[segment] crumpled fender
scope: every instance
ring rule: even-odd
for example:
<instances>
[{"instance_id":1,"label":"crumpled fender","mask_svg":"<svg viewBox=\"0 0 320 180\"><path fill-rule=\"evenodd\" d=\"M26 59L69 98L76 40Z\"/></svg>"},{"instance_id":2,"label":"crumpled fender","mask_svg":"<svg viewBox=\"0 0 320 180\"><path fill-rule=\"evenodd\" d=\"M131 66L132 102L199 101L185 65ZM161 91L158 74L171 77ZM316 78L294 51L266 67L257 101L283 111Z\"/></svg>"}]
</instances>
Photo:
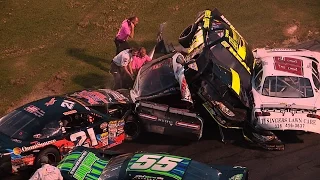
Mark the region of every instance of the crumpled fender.
<instances>
[{"instance_id":1,"label":"crumpled fender","mask_svg":"<svg viewBox=\"0 0 320 180\"><path fill-rule=\"evenodd\" d=\"M192 103L193 103L193 101L191 95L190 90L187 83L184 73L184 68L181 64L177 63L177 58L180 57L184 58L184 57L181 53L177 53L172 57L173 61L172 63L173 65L173 69L175 76L175 77L179 83L180 87L181 97L182 99L180 100L186 101Z\"/></svg>"}]
</instances>

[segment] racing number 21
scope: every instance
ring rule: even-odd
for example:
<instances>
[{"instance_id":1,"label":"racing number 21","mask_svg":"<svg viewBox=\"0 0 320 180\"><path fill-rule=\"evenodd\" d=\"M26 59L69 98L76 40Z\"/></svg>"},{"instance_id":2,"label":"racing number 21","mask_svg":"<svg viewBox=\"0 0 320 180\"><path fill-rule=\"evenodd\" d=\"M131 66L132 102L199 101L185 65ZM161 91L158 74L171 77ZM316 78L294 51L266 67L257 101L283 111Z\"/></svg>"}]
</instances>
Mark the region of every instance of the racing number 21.
<instances>
[{"instance_id":1,"label":"racing number 21","mask_svg":"<svg viewBox=\"0 0 320 180\"><path fill-rule=\"evenodd\" d=\"M166 172L170 171L175 168L178 164L179 162L183 161L183 159L172 157L163 156L157 155L143 155L143 156L139 158L136 162L131 165L130 169L135 170L145 170L150 168L152 170L157 171L161 171Z\"/></svg>"},{"instance_id":2,"label":"racing number 21","mask_svg":"<svg viewBox=\"0 0 320 180\"><path fill-rule=\"evenodd\" d=\"M82 146L89 147L89 145L88 144L84 144L85 140L86 142L87 137L86 132L82 131L80 131L70 135L70 140L74 142L77 142L77 145L75 146ZM93 128L89 128L88 130L87 128L87 132L91 141L91 146L94 146L98 144ZM80 140L77 139L80 137Z\"/></svg>"}]
</instances>

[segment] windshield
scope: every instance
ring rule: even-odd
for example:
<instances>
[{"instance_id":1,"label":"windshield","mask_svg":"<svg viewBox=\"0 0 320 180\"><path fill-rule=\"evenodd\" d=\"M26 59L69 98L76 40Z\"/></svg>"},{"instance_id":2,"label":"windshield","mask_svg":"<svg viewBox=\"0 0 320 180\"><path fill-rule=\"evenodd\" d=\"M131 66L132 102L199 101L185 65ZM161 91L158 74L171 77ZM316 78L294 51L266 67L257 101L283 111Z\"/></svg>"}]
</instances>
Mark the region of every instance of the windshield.
<instances>
[{"instance_id":1,"label":"windshield","mask_svg":"<svg viewBox=\"0 0 320 180\"><path fill-rule=\"evenodd\" d=\"M34 115L21 109L22 110L15 110L0 119L0 132L10 137L11 138L13 138L21 140L26 140L38 130L42 129L41 128L40 124L37 117Z\"/></svg>"},{"instance_id":2,"label":"windshield","mask_svg":"<svg viewBox=\"0 0 320 180\"><path fill-rule=\"evenodd\" d=\"M289 98L302 98L313 97L314 95L310 81L308 78L292 76L267 76L264 82L262 91L262 95L274 97Z\"/></svg>"},{"instance_id":3,"label":"windshield","mask_svg":"<svg viewBox=\"0 0 320 180\"><path fill-rule=\"evenodd\" d=\"M143 97L156 94L162 92L167 89L175 85L178 85L178 81L175 78L175 77L172 66L172 58L168 58L153 64L150 67L141 69L135 85L135 90L140 97Z\"/></svg>"}]
</instances>

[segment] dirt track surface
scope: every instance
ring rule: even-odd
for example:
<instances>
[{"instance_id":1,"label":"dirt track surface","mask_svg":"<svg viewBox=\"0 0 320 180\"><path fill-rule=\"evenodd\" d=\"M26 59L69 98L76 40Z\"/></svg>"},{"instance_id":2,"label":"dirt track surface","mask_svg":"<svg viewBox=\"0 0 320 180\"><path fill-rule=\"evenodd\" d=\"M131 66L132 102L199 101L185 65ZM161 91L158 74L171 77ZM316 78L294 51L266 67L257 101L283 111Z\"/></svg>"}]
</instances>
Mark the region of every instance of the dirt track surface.
<instances>
[{"instance_id":1,"label":"dirt track surface","mask_svg":"<svg viewBox=\"0 0 320 180\"><path fill-rule=\"evenodd\" d=\"M174 155L190 157L195 160L208 164L235 165L244 166L249 169L249 180L283 180L285 179L296 180L319 179L320 165L320 157L317 152L320 152L320 134L306 133L300 135L292 132L283 133L281 139L286 141L285 151L267 151L247 146L246 143L240 140L233 143L229 143L225 144L220 141L219 134L216 127L207 127L203 139L197 142L187 143L175 138L164 136L151 134L147 134L138 142L126 142L112 149L123 152L133 152L137 151L156 152L166 152ZM303 48L320 51L320 41L314 40L295 47L298 48ZM17 177L5 178L8 179L27 179L26 176L15 176ZM237 132L234 137L241 137L241 133Z\"/></svg>"}]
</instances>

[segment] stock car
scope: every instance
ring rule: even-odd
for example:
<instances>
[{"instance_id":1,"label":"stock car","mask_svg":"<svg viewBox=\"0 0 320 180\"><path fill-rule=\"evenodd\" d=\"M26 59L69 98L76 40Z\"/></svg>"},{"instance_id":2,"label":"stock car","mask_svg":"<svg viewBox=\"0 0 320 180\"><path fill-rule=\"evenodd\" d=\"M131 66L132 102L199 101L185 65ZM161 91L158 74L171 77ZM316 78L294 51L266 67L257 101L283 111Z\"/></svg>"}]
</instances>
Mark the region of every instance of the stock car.
<instances>
[{"instance_id":1,"label":"stock car","mask_svg":"<svg viewBox=\"0 0 320 180\"><path fill-rule=\"evenodd\" d=\"M239 166L230 166L216 165L210 166L196 161L189 158L160 153L148 153L144 152L130 153L120 153L112 151L99 151L82 147L78 147L65 157L63 159L57 166L59 168L64 179L69 180L116 180L129 180L133 179L140 180L196 180L248 180L248 172L247 168Z\"/></svg>"},{"instance_id":2,"label":"stock car","mask_svg":"<svg viewBox=\"0 0 320 180\"><path fill-rule=\"evenodd\" d=\"M179 43L185 48L187 48L187 52L167 51L165 55L155 59L143 66L139 71L132 89L122 92L136 104L134 116L130 116L133 122L138 122L136 126L148 132L178 136L195 140L199 140L202 136L203 127L206 121L217 122L223 142L225 133L224 129L242 129L248 118L249 113L246 113L252 108L249 92L252 88L251 83L251 75L253 67L253 55L251 49L246 41L224 16L216 9L201 12L195 22L186 28L181 34L179 38ZM139 133L135 133L136 138Z\"/></svg>"},{"instance_id":3,"label":"stock car","mask_svg":"<svg viewBox=\"0 0 320 180\"><path fill-rule=\"evenodd\" d=\"M17 172L20 168L33 167L38 167L40 163L39 161L42 156L47 156L52 164L58 163L61 159L61 157L77 146L83 146L95 148L110 148L123 142L125 136L123 128L125 123L122 117L123 112L116 112L119 110L112 107L118 104L125 105L130 101L118 92L105 89L98 90L84 90L64 95L47 97L24 105L16 109L4 116L0 119L0 164L1 174L4 172Z\"/></svg>"},{"instance_id":4,"label":"stock car","mask_svg":"<svg viewBox=\"0 0 320 180\"><path fill-rule=\"evenodd\" d=\"M259 129L270 131L282 130L297 130L316 133L320 134L320 94L319 67L320 53L302 49L268 49L262 48L254 50L254 55L256 59L252 82L253 87L252 91L254 99L254 106L251 121L252 125ZM281 140L274 135L269 133L269 135L263 135L255 134L255 139L267 149L284 149L284 146L281 146ZM278 146L273 146L275 142Z\"/></svg>"}]
</instances>

